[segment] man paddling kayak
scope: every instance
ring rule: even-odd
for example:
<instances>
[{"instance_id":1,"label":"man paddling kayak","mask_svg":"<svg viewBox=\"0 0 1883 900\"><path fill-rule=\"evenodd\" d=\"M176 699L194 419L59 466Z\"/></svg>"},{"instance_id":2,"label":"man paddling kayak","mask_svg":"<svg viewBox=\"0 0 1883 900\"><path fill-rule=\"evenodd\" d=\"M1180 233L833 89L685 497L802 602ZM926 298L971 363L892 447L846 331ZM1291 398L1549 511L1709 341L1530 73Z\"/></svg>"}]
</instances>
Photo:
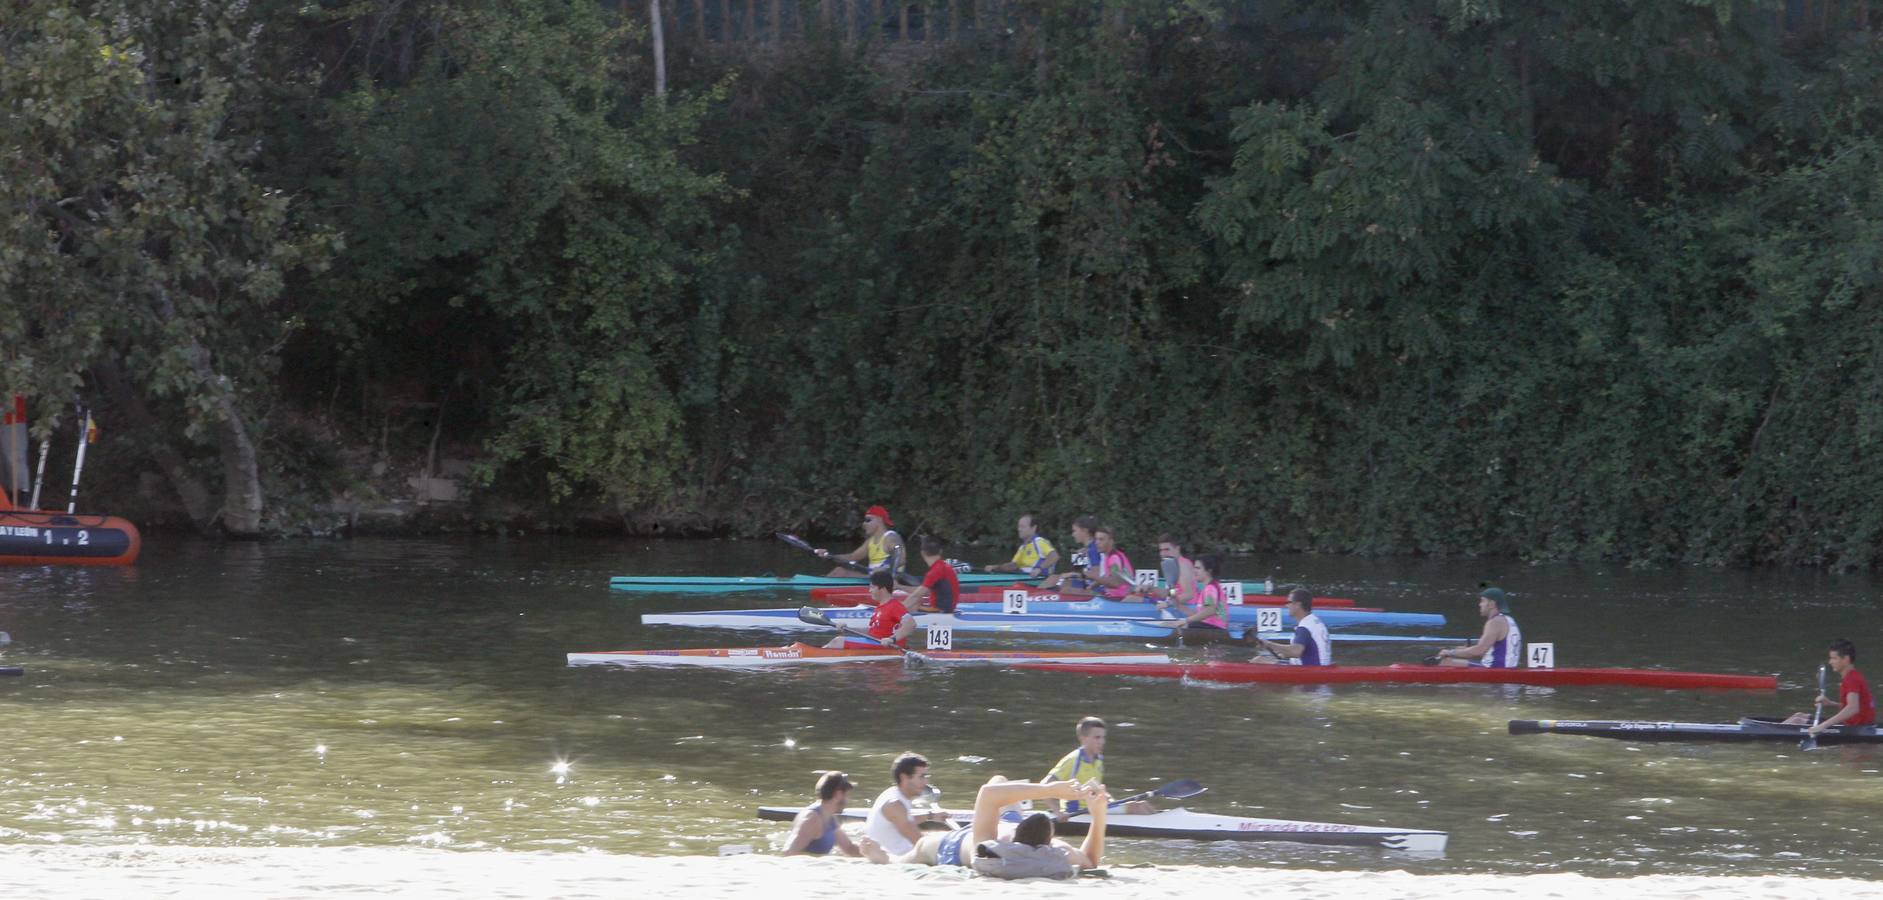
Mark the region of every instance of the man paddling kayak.
<instances>
[{"instance_id":1,"label":"man paddling kayak","mask_svg":"<svg viewBox=\"0 0 1883 900\"><path fill-rule=\"evenodd\" d=\"M1309 590L1297 588L1290 592L1287 602L1288 613L1296 623L1291 643L1285 644L1258 638L1260 645L1273 655L1273 659L1257 659L1253 661L1264 663L1276 663L1306 666L1321 666L1332 665L1331 641L1328 630L1322 620L1313 613L1313 595Z\"/></svg>"},{"instance_id":2,"label":"man paddling kayak","mask_svg":"<svg viewBox=\"0 0 1883 900\"><path fill-rule=\"evenodd\" d=\"M1102 718L1087 715L1076 724L1075 733L1080 745L1068 753L1047 773L1041 782L1070 781L1082 783L1091 782L1104 783L1104 751L1108 726ZM1049 807L1058 820L1062 821L1086 811L1078 800L1071 800L1061 806L1054 800ZM1123 813L1133 815L1147 815L1157 812L1155 805L1142 799L1125 804Z\"/></svg>"},{"instance_id":3,"label":"man paddling kayak","mask_svg":"<svg viewBox=\"0 0 1883 900\"><path fill-rule=\"evenodd\" d=\"M838 825L854 786L842 772L825 772L816 783L817 801L801 810L795 819L782 855L789 856L801 854L826 855L835 849L850 857L861 857L861 852Z\"/></svg>"},{"instance_id":4,"label":"man paddling kayak","mask_svg":"<svg viewBox=\"0 0 1883 900\"><path fill-rule=\"evenodd\" d=\"M940 539L932 535L924 535L921 539L921 554L929 567L921 585L908 592L904 599L904 605L918 613L954 613L961 591L958 573L943 557L945 545Z\"/></svg>"},{"instance_id":5,"label":"man paddling kayak","mask_svg":"<svg viewBox=\"0 0 1883 900\"><path fill-rule=\"evenodd\" d=\"M905 548L901 536L891 529L891 520L886 508L880 505L873 505L866 510L863 520L864 543L848 553L836 556L826 549L819 549L815 552L821 557L842 559L854 562L865 561L872 572L884 570L894 573L903 571ZM827 575L834 577L854 577L856 573L839 565Z\"/></svg>"},{"instance_id":6,"label":"man paddling kayak","mask_svg":"<svg viewBox=\"0 0 1883 900\"><path fill-rule=\"evenodd\" d=\"M1065 592L1084 591L1090 588L1085 573L1086 568L1097 564L1101 556L1096 545L1095 531L1100 527L1096 516L1082 515L1072 521L1070 528L1075 548L1071 561L1072 571L1053 575L1042 581L1041 587L1047 589L1057 589Z\"/></svg>"},{"instance_id":7,"label":"man paddling kayak","mask_svg":"<svg viewBox=\"0 0 1883 900\"><path fill-rule=\"evenodd\" d=\"M1192 560L1185 556L1180 542L1174 534L1166 532L1158 537L1158 548L1162 586L1136 586L1126 600L1150 599L1155 600L1175 600L1189 604L1195 596L1197 587Z\"/></svg>"},{"instance_id":8,"label":"man paddling kayak","mask_svg":"<svg viewBox=\"0 0 1883 900\"><path fill-rule=\"evenodd\" d=\"M1443 650L1437 654L1438 664L1452 666L1475 666L1491 668L1519 668L1523 658L1523 641L1519 626L1509 614L1509 599L1504 591L1495 587L1487 587L1480 593L1479 600L1480 613L1487 619L1484 630L1478 642L1469 647Z\"/></svg>"},{"instance_id":9,"label":"man paddling kayak","mask_svg":"<svg viewBox=\"0 0 1883 900\"><path fill-rule=\"evenodd\" d=\"M860 635L850 631L841 623L837 624L838 636L824 646L829 649L865 649L878 646L905 646L908 638L916 629L917 621L894 591L894 578L888 570L882 570L870 574L870 597L874 607L866 633Z\"/></svg>"},{"instance_id":10,"label":"man paddling kayak","mask_svg":"<svg viewBox=\"0 0 1883 900\"><path fill-rule=\"evenodd\" d=\"M1180 599L1158 602L1159 609L1170 609L1183 616L1180 627L1194 627L1227 630L1229 615L1225 593L1220 580L1221 556L1217 554L1204 554L1193 561L1192 567L1195 586L1193 591L1194 605L1187 604Z\"/></svg>"},{"instance_id":11,"label":"man paddling kayak","mask_svg":"<svg viewBox=\"0 0 1883 900\"><path fill-rule=\"evenodd\" d=\"M988 566L984 570L992 573L1007 572L1020 573L1032 578L1043 578L1053 574L1060 560L1059 554L1051 542L1039 534L1036 513L1025 513L1018 518L1016 529L1021 543L1010 561Z\"/></svg>"},{"instance_id":12,"label":"man paddling kayak","mask_svg":"<svg viewBox=\"0 0 1883 900\"><path fill-rule=\"evenodd\" d=\"M1096 596L1120 601L1134 591L1132 564L1126 555L1117 547L1114 530L1109 525L1099 525L1092 530L1093 544L1087 555L1093 561L1085 565L1076 578L1065 576L1058 583L1061 594L1076 596ZM1075 534L1079 526L1075 523Z\"/></svg>"},{"instance_id":13,"label":"man paddling kayak","mask_svg":"<svg viewBox=\"0 0 1883 900\"><path fill-rule=\"evenodd\" d=\"M987 876L1015 879L1039 877L1074 878L1080 870L1097 867L1102 860L1109 796L1102 784L1009 782L997 775L977 791L972 826L947 833L922 836L909 850L891 854L886 845L867 837L859 842L860 849L871 862L963 866ZM1081 801L1091 809L1091 825L1080 847L1075 848L1055 838L1054 818L1041 810L1026 815L1013 830L1010 840L1000 838L1002 809L1025 801L1048 800Z\"/></svg>"},{"instance_id":14,"label":"man paddling kayak","mask_svg":"<svg viewBox=\"0 0 1883 900\"><path fill-rule=\"evenodd\" d=\"M1820 693L1813 702L1817 706L1841 706L1837 713L1807 729L1807 734L1815 737L1827 729L1838 726L1874 726L1876 722L1875 702L1866 679L1855 666L1857 652L1853 642L1846 639L1836 639L1829 644L1827 655L1830 668L1842 676L1835 701ZM1802 711L1786 719L1782 724L1791 725L1809 725L1812 717Z\"/></svg>"},{"instance_id":15,"label":"man paddling kayak","mask_svg":"<svg viewBox=\"0 0 1883 900\"><path fill-rule=\"evenodd\" d=\"M939 810L929 810L917 816L910 801L929 790L928 760L912 751L900 754L892 764L892 786L884 790L875 800L866 819L866 837L860 846L868 856L868 846L873 844L893 854L908 853L921 837L919 822L947 822L947 814Z\"/></svg>"}]
</instances>

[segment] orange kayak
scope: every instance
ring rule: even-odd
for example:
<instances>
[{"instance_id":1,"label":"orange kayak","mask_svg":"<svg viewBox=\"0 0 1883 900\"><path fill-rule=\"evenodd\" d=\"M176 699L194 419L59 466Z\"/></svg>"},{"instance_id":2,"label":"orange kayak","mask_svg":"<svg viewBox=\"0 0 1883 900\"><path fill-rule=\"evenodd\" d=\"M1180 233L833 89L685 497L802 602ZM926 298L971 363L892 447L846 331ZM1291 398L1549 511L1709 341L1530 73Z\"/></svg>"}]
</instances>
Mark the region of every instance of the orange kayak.
<instances>
[{"instance_id":1,"label":"orange kayak","mask_svg":"<svg viewBox=\"0 0 1883 900\"><path fill-rule=\"evenodd\" d=\"M123 518L38 510L0 509L0 564L121 566L133 563L141 550L141 537L135 526Z\"/></svg>"}]
</instances>

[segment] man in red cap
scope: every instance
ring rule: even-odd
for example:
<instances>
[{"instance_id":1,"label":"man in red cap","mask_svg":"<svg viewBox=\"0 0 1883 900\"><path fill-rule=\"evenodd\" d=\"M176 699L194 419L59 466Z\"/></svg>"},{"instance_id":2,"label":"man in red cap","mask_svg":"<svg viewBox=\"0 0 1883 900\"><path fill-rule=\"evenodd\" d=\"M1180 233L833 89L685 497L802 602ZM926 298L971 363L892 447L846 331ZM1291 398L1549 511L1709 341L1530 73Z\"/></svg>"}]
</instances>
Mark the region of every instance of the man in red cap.
<instances>
[{"instance_id":1,"label":"man in red cap","mask_svg":"<svg viewBox=\"0 0 1883 900\"><path fill-rule=\"evenodd\" d=\"M866 510L863 520L864 543L849 553L836 557L827 550L819 549L818 554L823 557L854 561L866 561L871 572L886 570L898 576L904 571L905 546L901 538L892 528L888 511L882 505L873 505ZM838 577L854 577L859 573L841 566L832 570L828 575Z\"/></svg>"}]
</instances>

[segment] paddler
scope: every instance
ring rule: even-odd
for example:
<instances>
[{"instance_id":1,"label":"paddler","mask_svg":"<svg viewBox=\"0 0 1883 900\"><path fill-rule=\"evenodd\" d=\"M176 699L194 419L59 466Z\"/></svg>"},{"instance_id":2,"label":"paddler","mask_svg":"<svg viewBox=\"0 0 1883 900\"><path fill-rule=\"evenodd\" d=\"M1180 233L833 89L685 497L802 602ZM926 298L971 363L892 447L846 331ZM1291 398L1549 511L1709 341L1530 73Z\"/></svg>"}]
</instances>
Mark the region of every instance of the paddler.
<instances>
[{"instance_id":1,"label":"paddler","mask_svg":"<svg viewBox=\"0 0 1883 900\"><path fill-rule=\"evenodd\" d=\"M1440 665L1496 668L1520 668L1523 660L1523 641L1519 626L1509 614L1509 598L1501 588L1487 587L1479 595L1479 612L1487 619L1480 639L1470 647L1441 650L1436 657Z\"/></svg>"},{"instance_id":2,"label":"paddler","mask_svg":"<svg viewBox=\"0 0 1883 900\"><path fill-rule=\"evenodd\" d=\"M1066 781L1104 783L1104 750L1108 725L1103 719L1095 716L1087 716L1077 722L1074 729L1079 745L1068 753L1047 773L1042 782ZM1049 807L1059 822L1087 811L1079 801L1073 799L1062 806L1055 801ZM1139 800L1124 805L1123 813L1133 815L1147 815L1157 812L1156 806L1147 801Z\"/></svg>"},{"instance_id":3,"label":"paddler","mask_svg":"<svg viewBox=\"0 0 1883 900\"><path fill-rule=\"evenodd\" d=\"M1083 515L1074 519L1070 527L1074 544L1077 548L1071 560L1072 571L1050 576L1041 583L1041 588L1065 591L1086 591L1090 587L1084 573L1086 569L1097 564L1101 557L1096 544L1095 532L1100 526L1095 516Z\"/></svg>"},{"instance_id":4,"label":"paddler","mask_svg":"<svg viewBox=\"0 0 1883 900\"><path fill-rule=\"evenodd\" d=\"M1197 587L1192 560L1185 556L1180 542L1174 534L1166 532L1158 537L1161 586L1136 586L1127 600L1149 599L1158 600L1173 599L1188 603L1195 597Z\"/></svg>"},{"instance_id":5,"label":"paddler","mask_svg":"<svg viewBox=\"0 0 1883 900\"><path fill-rule=\"evenodd\" d=\"M1204 554L1193 561L1192 568L1195 586L1193 591L1194 605L1176 599L1158 602L1158 608L1172 610L1183 617L1175 627L1190 628L1210 628L1227 631L1229 624L1229 614L1226 596L1220 580L1222 557L1217 554Z\"/></svg>"},{"instance_id":6,"label":"paddler","mask_svg":"<svg viewBox=\"0 0 1883 900\"><path fill-rule=\"evenodd\" d=\"M939 810L927 810L918 816L910 802L928 791L928 760L912 751L899 755L892 764L892 786L884 790L875 800L866 819L866 838L859 844L867 856L869 847L873 844L892 854L908 853L921 837L919 824L923 822L947 822L947 814Z\"/></svg>"},{"instance_id":7,"label":"paddler","mask_svg":"<svg viewBox=\"0 0 1883 900\"><path fill-rule=\"evenodd\" d=\"M896 854L869 836L858 842L862 852L871 862L959 866L967 867L982 875L1011 879L1076 877L1082 869L1096 868L1102 860L1109 796L1102 784L1064 781L1043 783L1012 782L996 776L977 791L972 827L923 836L908 850ZM1080 801L1092 808L1090 827L1080 847L1075 848L1055 838L1054 818L1041 810L1029 813L1014 827L1009 839L1001 838L1002 809L1029 801L1048 800Z\"/></svg>"},{"instance_id":8,"label":"paddler","mask_svg":"<svg viewBox=\"0 0 1883 900\"><path fill-rule=\"evenodd\" d=\"M1817 706L1840 706L1838 712L1807 729L1808 735L1815 737L1830 728L1840 726L1853 727L1872 726L1876 724L1875 702L1866 679L1855 666L1857 652L1853 642L1841 638L1830 642L1827 654L1829 667L1841 677L1835 701L1820 693L1813 702ZM1786 719L1783 724L1792 725L1809 725L1812 717L1802 711Z\"/></svg>"},{"instance_id":9,"label":"paddler","mask_svg":"<svg viewBox=\"0 0 1883 900\"><path fill-rule=\"evenodd\" d=\"M851 552L836 557L829 550L820 548L816 552L821 557L866 562L870 571L886 570L893 574L903 572L905 548L900 535L892 529L889 513L883 505L873 505L866 510L863 520L864 542ZM833 577L854 577L857 573L840 565L827 574Z\"/></svg>"},{"instance_id":10,"label":"paddler","mask_svg":"<svg viewBox=\"0 0 1883 900\"><path fill-rule=\"evenodd\" d=\"M1258 638L1260 645L1273 655L1273 659L1259 658L1255 662L1313 666L1332 665L1331 641L1326 626L1313 611L1313 594L1306 589L1296 588L1288 594L1287 607L1289 615L1296 623L1291 642L1286 644Z\"/></svg>"},{"instance_id":11,"label":"paddler","mask_svg":"<svg viewBox=\"0 0 1883 900\"><path fill-rule=\"evenodd\" d=\"M863 649L882 646L904 647L917 625L917 621L909 612L902 599L896 596L893 577L889 571L881 570L870 574L870 599L874 607L866 633L858 635L839 622L837 637L824 646L831 649Z\"/></svg>"},{"instance_id":12,"label":"paddler","mask_svg":"<svg viewBox=\"0 0 1883 900\"><path fill-rule=\"evenodd\" d=\"M863 854L839 827L841 816L854 786L843 772L825 772L816 782L816 793L818 800L800 811L795 819L782 855L789 856L801 854L826 855L835 849L848 856L859 857Z\"/></svg>"},{"instance_id":13,"label":"paddler","mask_svg":"<svg viewBox=\"0 0 1883 900\"><path fill-rule=\"evenodd\" d=\"M1114 529L1108 525L1100 525L1092 530L1093 550L1088 552L1088 558L1096 561L1085 566L1078 578L1079 585L1069 585L1070 578L1060 583L1059 589L1062 594L1103 597L1107 599L1122 600L1134 591L1133 570L1130 560L1116 545Z\"/></svg>"},{"instance_id":14,"label":"paddler","mask_svg":"<svg viewBox=\"0 0 1883 900\"><path fill-rule=\"evenodd\" d=\"M1048 540L1038 533L1036 513L1025 513L1018 518L1016 529L1021 542L1010 561L988 566L985 571L994 573L1005 572L1019 573L1031 578L1046 578L1054 573L1060 560L1058 552Z\"/></svg>"},{"instance_id":15,"label":"paddler","mask_svg":"<svg viewBox=\"0 0 1883 900\"><path fill-rule=\"evenodd\" d=\"M922 557L929 567L921 585L908 592L903 601L904 605L918 613L954 613L961 593L959 578L955 568L944 558L945 544L933 535L923 535L920 542Z\"/></svg>"}]
</instances>

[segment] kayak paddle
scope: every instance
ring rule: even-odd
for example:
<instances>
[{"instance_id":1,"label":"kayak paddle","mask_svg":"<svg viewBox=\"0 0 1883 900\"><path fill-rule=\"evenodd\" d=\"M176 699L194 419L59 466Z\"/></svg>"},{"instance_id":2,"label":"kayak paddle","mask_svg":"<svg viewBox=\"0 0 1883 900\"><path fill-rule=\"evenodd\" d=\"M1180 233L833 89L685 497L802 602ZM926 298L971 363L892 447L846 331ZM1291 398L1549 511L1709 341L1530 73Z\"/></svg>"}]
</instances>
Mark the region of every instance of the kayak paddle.
<instances>
[{"instance_id":1,"label":"kayak paddle","mask_svg":"<svg viewBox=\"0 0 1883 900\"><path fill-rule=\"evenodd\" d=\"M1205 792L1209 789L1192 779L1185 779L1164 785L1158 788L1110 801L1108 807L1116 807L1132 802L1155 797L1169 799L1187 799Z\"/></svg>"},{"instance_id":2,"label":"kayak paddle","mask_svg":"<svg viewBox=\"0 0 1883 900\"><path fill-rule=\"evenodd\" d=\"M1808 733L1806 737L1802 739L1799 746L1801 750L1814 750L1817 746L1817 737ZM1826 666L1820 665L1818 673L1818 691L1819 697L1823 697L1825 688ZM1816 726L1820 720L1822 705L1814 700L1814 709L1812 727Z\"/></svg>"},{"instance_id":3,"label":"kayak paddle","mask_svg":"<svg viewBox=\"0 0 1883 900\"><path fill-rule=\"evenodd\" d=\"M833 622L821 611L814 607L804 606L798 610L797 616L799 620L809 624L833 628L842 633L847 630L843 625ZM927 662L928 658L915 651L885 641L881 646L899 651L907 658L920 662Z\"/></svg>"}]
</instances>

